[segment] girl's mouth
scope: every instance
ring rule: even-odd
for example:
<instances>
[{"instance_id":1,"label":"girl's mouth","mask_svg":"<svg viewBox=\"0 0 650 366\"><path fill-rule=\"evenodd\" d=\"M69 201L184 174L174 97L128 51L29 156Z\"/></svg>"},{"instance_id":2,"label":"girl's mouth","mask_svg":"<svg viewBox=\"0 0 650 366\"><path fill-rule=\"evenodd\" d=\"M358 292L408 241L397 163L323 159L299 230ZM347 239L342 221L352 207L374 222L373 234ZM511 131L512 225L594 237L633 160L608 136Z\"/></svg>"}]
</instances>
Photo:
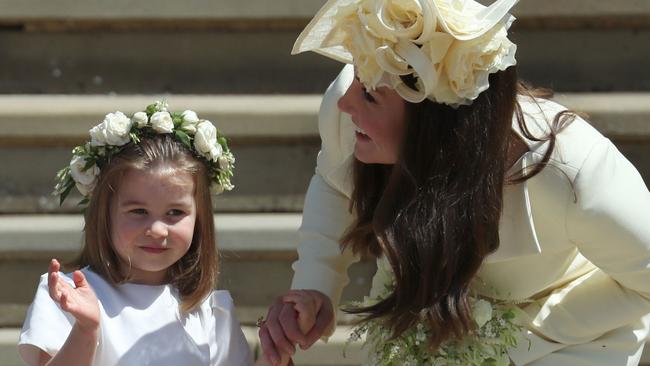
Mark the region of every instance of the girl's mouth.
<instances>
[{"instance_id":1,"label":"girl's mouth","mask_svg":"<svg viewBox=\"0 0 650 366\"><path fill-rule=\"evenodd\" d=\"M139 247L144 251L149 253L158 254L164 252L168 248L158 247Z\"/></svg>"}]
</instances>

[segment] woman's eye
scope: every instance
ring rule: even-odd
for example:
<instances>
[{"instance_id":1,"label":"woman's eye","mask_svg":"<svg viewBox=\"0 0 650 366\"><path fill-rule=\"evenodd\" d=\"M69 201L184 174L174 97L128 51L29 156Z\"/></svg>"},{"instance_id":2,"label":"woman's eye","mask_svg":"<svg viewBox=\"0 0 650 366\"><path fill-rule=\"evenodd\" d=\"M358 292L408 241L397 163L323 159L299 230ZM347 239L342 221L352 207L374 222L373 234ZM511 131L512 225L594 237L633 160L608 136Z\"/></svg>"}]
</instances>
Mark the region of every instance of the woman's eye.
<instances>
[{"instance_id":1,"label":"woman's eye","mask_svg":"<svg viewBox=\"0 0 650 366\"><path fill-rule=\"evenodd\" d=\"M368 101L372 103L375 103L376 101L374 97L369 93L365 87L362 87L362 90L364 98Z\"/></svg>"}]
</instances>

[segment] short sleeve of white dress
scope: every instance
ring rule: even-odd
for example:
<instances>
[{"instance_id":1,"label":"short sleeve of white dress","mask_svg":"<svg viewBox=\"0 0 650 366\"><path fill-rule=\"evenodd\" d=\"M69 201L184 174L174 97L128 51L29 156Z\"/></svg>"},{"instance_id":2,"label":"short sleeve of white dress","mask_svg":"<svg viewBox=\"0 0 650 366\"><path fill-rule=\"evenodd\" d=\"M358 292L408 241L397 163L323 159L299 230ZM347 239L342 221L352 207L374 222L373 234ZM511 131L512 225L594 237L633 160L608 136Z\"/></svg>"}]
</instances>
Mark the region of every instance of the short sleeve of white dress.
<instances>
[{"instance_id":1,"label":"short sleeve of white dress","mask_svg":"<svg viewBox=\"0 0 650 366\"><path fill-rule=\"evenodd\" d=\"M219 290L213 292L210 297L209 302L212 314L213 327L210 333L209 338L211 353L211 365L227 366L249 366L253 364L252 354L235 313L234 304L231 296L228 291Z\"/></svg>"},{"instance_id":2,"label":"short sleeve of white dress","mask_svg":"<svg viewBox=\"0 0 650 366\"><path fill-rule=\"evenodd\" d=\"M63 345L69 334L75 321L73 317L63 310L50 298L47 283L47 273L41 276L34 300L28 309L24 323L21 332L18 344L18 350L20 355L28 365L33 365L37 364L40 357L40 351L42 350L51 355L55 355ZM74 286L72 280L62 273L59 273L60 278L64 279Z\"/></svg>"}]
</instances>

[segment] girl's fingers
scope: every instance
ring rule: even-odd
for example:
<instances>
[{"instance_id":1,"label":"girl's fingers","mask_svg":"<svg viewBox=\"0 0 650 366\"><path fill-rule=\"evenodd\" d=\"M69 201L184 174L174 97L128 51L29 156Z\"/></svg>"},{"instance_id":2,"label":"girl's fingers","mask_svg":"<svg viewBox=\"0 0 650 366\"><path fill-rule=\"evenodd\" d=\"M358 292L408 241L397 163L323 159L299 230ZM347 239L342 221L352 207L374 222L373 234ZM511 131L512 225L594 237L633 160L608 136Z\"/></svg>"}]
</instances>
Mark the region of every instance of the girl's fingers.
<instances>
[{"instance_id":1,"label":"girl's fingers","mask_svg":"<svg viewBox=\"0 0 650 366\"><path fill-rule=\"evenodd\" d=\"M84 275L81 271L77 270L73 272L73 280L77 288L90 287Z\"/></svg>"},{"instance_id":2,"label":"girl's fingers","mask_svg":"<svg viewBox=\"0 0 650 366\"><path fill-rule=\"evenodd\" d=\"M290 342L285 335L284 329L279 320L279 310L274 310L272 309L269 313L269 315L265 324L276 347L281 350L285 353L292 355L295 353L295 348Z\"/></svg>"},{"instance_id":3,"label":"girl's fingers","mask_svg":"<svg viewBox=\"0 0 650 366\"><path fill-rule=\"evenodd\" d=\"M280 357L274 346L274 344L269 332L268 331L266 324L265 324L260 327L259 333L260 341L263 353L263 356L269 364L275 365L280 361Z\"/></svg>"}]
</instances>

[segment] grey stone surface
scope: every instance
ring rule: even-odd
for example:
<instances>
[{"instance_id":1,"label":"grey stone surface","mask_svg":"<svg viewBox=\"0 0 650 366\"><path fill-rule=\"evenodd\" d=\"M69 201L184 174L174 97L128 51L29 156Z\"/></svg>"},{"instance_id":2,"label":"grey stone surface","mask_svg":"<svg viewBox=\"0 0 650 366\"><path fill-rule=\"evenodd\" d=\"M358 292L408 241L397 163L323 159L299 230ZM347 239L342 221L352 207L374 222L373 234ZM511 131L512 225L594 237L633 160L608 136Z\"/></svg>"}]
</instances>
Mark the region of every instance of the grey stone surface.
<instances>
[{"instance_id":1,"label":"grey stone surface","mask_svg":"<svg viewBox=\"0 0 650 366\"><path fill-rule=\"evenodd\" d=\"M312 52L290 57L290 51L299 31L253 31L225 32L203 31L149 32L145 31L30 33L7 31L0 33L0 49L4 50L0 63L0 93L48 93L81 94L85 93L150 94L168 93L181 94L230 94L323 93L342 65ZM650 43L650 28L636 29L587 29L565 30L515 29L510 37L517 43L520 76L540 86L551 87L561 91L635 91L650 90L650 69L646 67L650 56L650 49L642 46Z\"/></svg>"},{"instance_id":2,"label":"grey stone surface","mask_svg":"<svg viewBox=\"0 0 650 366\"><path fill-rule=\"evenodd\" d=\"M326 2L322 0L275 0L271 2L264 0L253 0L245 2L234 0L189 0L182 2L171 0L160 1L156 0L142 0L135 2L127 0L114 0L109 3L101 0L89 0L81 2L73 0L62 0L54 2L44 2L37 0L23 0L0 3L0 20L59 19L191 19L225 19L310 18ZM650 14L650 4L643 0L619 0L615 2L584 0L573 0L569 2L558 0L546 0L544 1L521 1L512 12L519 17L547 17L616 16ZM485 4L491 4L493 0L480 0Z\"/></svg>"},{"instance_id":3,"label":"grey stone surface","mask_svg":"<svg viewBox=\"0 0 650 366\"><path fill-rule=\"evenodd\" d=\"M236 189L219 196L214 200L214 206L219 211L301 211L303 203L303 195L314 172L315 160L320 144L313 139L280 142L241 144L233 143L231 147L237 158L234 182ZM3 169L0 169L0 213L59 212L80 212L76 204L82 198L75 193L70 196L63 207L59 207L57 198L51 195L54 184L54 177L57 171L69 163L71 145L66 147L0 147L0 154L3 160Z\"/></svg>"}]
</instances>

